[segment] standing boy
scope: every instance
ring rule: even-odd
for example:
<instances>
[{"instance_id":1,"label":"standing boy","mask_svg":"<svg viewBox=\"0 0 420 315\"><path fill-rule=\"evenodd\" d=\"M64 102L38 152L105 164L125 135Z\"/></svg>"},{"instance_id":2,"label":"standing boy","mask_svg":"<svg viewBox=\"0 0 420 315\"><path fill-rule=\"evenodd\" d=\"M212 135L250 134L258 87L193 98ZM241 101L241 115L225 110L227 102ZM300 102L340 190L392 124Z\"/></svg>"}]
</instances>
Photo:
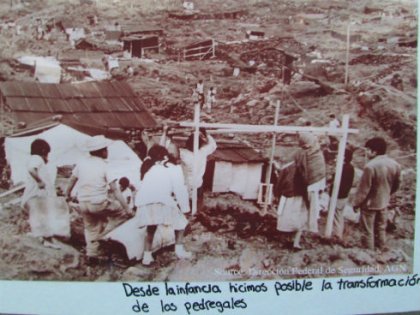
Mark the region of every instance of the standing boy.
<instances>
[{"instance_id":1,"label":"standing boy","mask_svg":"<svg viewBox=\"0 0 420 315\"><path fill-rule=\"evenodd\" d=\"M370 160L365 167L363 172L353 204L355 208L361 208L361 221L362 227L365 233L363 241L368 248L372 250L377 249L386 250L385 241L386 243L387 209L391 196L399 188L401 168L397 162L386 155L387 144L382 137L374 137L367 141L365 145L368 157Z\"/></svg>"}]
</instances>

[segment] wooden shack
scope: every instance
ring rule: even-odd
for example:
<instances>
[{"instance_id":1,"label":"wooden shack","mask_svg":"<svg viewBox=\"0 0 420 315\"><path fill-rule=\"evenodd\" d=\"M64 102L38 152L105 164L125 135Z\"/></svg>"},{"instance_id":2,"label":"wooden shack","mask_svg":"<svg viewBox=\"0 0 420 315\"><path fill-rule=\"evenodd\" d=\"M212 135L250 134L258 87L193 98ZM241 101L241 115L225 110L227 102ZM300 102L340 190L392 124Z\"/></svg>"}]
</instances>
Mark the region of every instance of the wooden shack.
<instances>
[{"instance_id":1,"label":"wooden shack","mask_svg":"<svg viewBox=\"0 0 420 315\"><path fill-rule=\"evenodd\" d=\"M130 36L122 38L123 44L123 50L129 53L131 57L136 57L140 58L144 57L145 53L149 51L159 53L159 40L158 36L149 36L145 37L141 36Z\"/></svg>"}]
</instances>

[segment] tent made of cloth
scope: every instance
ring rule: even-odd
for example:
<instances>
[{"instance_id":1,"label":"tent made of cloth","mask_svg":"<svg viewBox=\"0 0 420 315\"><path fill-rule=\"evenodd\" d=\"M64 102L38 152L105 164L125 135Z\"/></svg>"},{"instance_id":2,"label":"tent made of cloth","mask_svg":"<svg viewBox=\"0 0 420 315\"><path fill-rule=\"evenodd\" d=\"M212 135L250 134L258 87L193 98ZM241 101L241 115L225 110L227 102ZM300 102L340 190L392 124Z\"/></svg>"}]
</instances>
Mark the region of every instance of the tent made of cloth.
<instances>
[{"instance_id":1,"label":"tent made of cloth","mask_svg":"<svg viewBox=\"0 0 420 315\"><path fill-rule=\"evenodd\" d=\"M82 158L89 154L83 146L91 136L83 133L63 124L60 124L34 135L19 137L7 137L5 140L5 149L6 159L10 166L11 170L11 178L14 184L26 181L27 171L27 164L30 157L30 150L31 144L34 140L39 138L47 141L51 148L49 156L49 164L52 169L56 170L57 167L69 165L74 165ZM140 171L141 161L128 145L122 141L113 141L108 148L108 163L113 178L127 177L134 185L138 185Z\"/></svg>"}]
</instances>

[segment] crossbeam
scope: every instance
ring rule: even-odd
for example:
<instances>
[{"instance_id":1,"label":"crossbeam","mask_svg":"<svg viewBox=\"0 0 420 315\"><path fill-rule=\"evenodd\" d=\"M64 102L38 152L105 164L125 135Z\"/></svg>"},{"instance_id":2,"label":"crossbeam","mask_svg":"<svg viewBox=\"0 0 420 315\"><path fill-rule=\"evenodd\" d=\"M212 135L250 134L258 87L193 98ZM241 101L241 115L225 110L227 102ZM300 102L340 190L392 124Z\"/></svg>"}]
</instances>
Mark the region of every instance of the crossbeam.
<instances>
[{"instance_id":1,"label":"crossbeam","mask_svg":"<svg viewBox=\"0 0 420 315\"><path fill-rule=\"evenodd\" d=\"M315 127L311 126L286 126L264 125L250 125L242 124L208 123L203 123L199 122L199 128L210 128L209 132L219 133L223 132L230 133L238 132L239 133L267 133L271 132L278 133L287 133L292 134L302 132L310 132L315 134L319 134L342 135L348 133L357 134L359 129L345 128ZM194 128L197 126L191 122L181 122L178 126L185 127L189 127Z\"/></svg>"},{"instance_id":2,"label":"crossbeam","mask_svg":"<svg viewBox=\"0 0 420 315\"><path fill-rule=\"evenodd\" d=\"M238 124L216 123L200 123L200 108L199 104L195 104L194 115L194 122L180 122L177 126L194 128L194 141L193 178L197 177L197 160L199 136L199 128L207 128L209 132L219 133L223 132L228 133L236 132L253 133L282 133L286 133L291 134L309 132L316 134L336 135L340 137L340 142L337 157L337 161L335 173L335 179L331 198L330 199L329 209L325 234L326 237L331 237L339 187L341 183L341 178L344 160L344 156L348 135L351 133L356 134L359 130L349 128L349 115L343 115L342 128L326 127L300 126L277 126L278 113L277 109L274 125L254 125ZM194 183L192 194L192 214L195 215L197 211L197 188ZM273 138L273 147L275 147L275 138ZM263 210L264 214L266 213L266 205Z\"/></svg>"}]
</instances>

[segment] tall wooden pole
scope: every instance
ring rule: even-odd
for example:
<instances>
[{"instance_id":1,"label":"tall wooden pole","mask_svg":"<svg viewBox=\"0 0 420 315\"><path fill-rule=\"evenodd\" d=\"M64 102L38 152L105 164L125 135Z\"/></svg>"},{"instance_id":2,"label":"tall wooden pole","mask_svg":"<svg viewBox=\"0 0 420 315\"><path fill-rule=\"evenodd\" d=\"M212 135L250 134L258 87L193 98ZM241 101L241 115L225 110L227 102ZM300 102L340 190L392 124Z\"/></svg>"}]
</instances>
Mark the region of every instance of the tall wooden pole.
<instances>
[{"instance_id":1,"label":"tall wooden pole","mask_svg":"<svg viewBox=\"0 0 420 315\"><path fill-rule=\"evenodd\" d=\"M335 174L334 183L332 194L330 198L330 202L325 233L325 237L329 238L332 235L333 225L338 195L341 179L344 161L345 150L348 136L348 132L349 120L349 115L343 115L343 121L342 128L344 132L341 138L339 145L337 161Z\"/></svg>"},{"instance_id":2,"label":"tall wooden pole","mask_svg":"<svg viewBox=\"0 0 420 315\"><path fill-rule=\"evenodd\" d=\"M349 19L347 27L347 35L346 48L346 52L345 69L345 83L346 87L348 85L349 69L349 59L350 41L350 19Z\"/></svg>"},{"instance_id":3,"label":"tall wooden pole","mask_svg":"<svg viewBox=\"0 0 420 315\"><path fill-rule=\"evenodd\" d=\"M271 150L270 159L267 172L266 175L265 181L266 187L265 198L264 203L263 214L264 216L267 212L269 196L270 196L270 189L269 189L271 181L271 177L274 159L276 143L276 133L273 133ZM273 126L277 126L278 123L280 106L280 101L278 100L276 104L274 121Z\"/></svg>"},{"instance_id":4,"label":"tall wooden pole","mask_svg":"<svg viewBox=\"0 0 420 315\"><path fill-rule=\"evenodd\" d=\"M195 215L197 211L197 190L198 188L196 184L197 180L196 180L198 169L197 165L198 161L197 157L199 148L199 134L200 112L200 105L201 104L198 103L194 104L194 134L193 157L193 162L192 185L192 189L193 187L192 196L192 215Z\"/></svg>"}]
</instances>

